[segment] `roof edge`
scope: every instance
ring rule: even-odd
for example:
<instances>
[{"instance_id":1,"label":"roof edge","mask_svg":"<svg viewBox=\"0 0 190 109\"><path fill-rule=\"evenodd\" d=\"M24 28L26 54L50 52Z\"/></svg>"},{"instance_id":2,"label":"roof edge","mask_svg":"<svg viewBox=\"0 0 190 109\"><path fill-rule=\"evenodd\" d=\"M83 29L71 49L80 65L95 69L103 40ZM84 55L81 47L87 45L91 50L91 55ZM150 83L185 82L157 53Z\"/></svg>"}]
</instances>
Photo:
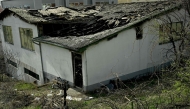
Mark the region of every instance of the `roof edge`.
<instances>
[{"instance_id":1,"label":"roof edge","mask_svg":"<svg viewBox=\"0 0 190 109\"><path fill-rule=\"evenodd\" d=\"M74 49L70 47L59 44L49 41L39 40L38 38L40 37L35 37L37 38L33 38L32 41L34 41L47 44L56 46L67 49L73 51L78 52L79 50L78 49Z\"/></svg>"}]
</instances>

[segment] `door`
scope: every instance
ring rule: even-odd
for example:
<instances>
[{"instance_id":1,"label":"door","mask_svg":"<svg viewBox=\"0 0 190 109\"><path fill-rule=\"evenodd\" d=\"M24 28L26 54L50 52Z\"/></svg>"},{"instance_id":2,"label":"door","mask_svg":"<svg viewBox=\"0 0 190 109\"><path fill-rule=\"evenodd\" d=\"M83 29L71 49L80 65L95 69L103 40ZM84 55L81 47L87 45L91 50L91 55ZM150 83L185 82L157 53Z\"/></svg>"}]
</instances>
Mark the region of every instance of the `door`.
<instances>
[{"instance_id":1,"label":"door","mask_svg":"<svg viewBox=\"0 0 190 109\"><path fill-rule=\"evenodd\" d=\"M83 83L82 68L82 59L81 54L72 53L73 61L73 69L74 73L73 71L74 75L73 73L74 77L74 84L77 88L78 87L82 88L83 87Z\"/></svg>"}]
</instances>

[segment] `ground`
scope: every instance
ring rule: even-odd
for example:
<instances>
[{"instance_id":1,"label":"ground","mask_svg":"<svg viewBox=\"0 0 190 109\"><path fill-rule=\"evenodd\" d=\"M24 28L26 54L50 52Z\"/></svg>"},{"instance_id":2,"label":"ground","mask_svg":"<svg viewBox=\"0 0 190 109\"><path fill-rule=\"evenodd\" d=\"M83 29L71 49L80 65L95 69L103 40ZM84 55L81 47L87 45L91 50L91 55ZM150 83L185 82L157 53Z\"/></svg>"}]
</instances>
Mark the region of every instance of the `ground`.
<instances>
[{"instance_id":1,"label":"ground","mask_svg":"<svg viewBox=\"0 0 190 109\"><path fill-rule=\"evenodd\" d=\"M175 72L169 72L161 75L157 74L161 77L154 76L152 75L147 77L143 77L139 79L123 82L122 88L113 90L109 92L103 89L99 89L99 91L91 92L85 94L80 92L77 90L70 88L67 92L68 96L67 97L67 104L70 109L92 109L90 108L97 109L137 109L171 109L190 109L190 77L189 70L190 68L186 67L185 69L180 69ZM60 91L60 89L51 89L52 82L39 87L34 84L28 83L22 82L24 81L19 81L5 75L1 78L0 87L0 109L62 109L64 102L62 95L57 95Z\"/></svg>"}]
</instances>

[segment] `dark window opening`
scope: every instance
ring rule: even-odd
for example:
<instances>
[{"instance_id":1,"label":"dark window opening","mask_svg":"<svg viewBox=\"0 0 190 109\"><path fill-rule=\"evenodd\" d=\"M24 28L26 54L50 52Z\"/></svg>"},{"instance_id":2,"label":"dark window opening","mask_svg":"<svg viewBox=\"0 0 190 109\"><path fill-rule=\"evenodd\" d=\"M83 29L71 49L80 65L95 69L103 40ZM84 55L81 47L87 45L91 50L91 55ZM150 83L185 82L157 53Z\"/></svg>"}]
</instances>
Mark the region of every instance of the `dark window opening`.
<instances>
[{"instance_id":1,"label":"dark window opening","mask_svg":"<svg viewBox=\"0 0 190 109\"><path fill-rule=\"evenodd\" d=\"M74 82L75 86L82 88L83 84L82 69L82 58L80 54L78 54L72 53L73 60L73 64L74 78Z\"/></svg>"},{"instance_id":2,"label":"dark window opening","mask_svg":"<svg viewBox=\"0 0 190 109\"><path fill-rule=\"evenodd\" d=\"M24 67L24 72L29 75L33 77L34 77L34 78L39 80L39 75L25 68Z\"/></svg>"},{"instance_id":3,"label":"dark window opening","mask_svg":"<svg viewBox=\"0 0 190 109\"><path fill-rule=\"evenodd\" d=\"M17 68L17 63L14 62L8 59L7 58L7 63Z\"/></svg>"},{"instance_id":4,"label":"dark window opening","mask_svg":"<svg viewBox=\"0 0 190 109\"><path fill-rule=\"evenodd\" d=\"M137 40L142 39L143 35L143 33L142 28L138 26L139 27L134 28L136 29L136 38Z\"/></svg>"}]
</instances>

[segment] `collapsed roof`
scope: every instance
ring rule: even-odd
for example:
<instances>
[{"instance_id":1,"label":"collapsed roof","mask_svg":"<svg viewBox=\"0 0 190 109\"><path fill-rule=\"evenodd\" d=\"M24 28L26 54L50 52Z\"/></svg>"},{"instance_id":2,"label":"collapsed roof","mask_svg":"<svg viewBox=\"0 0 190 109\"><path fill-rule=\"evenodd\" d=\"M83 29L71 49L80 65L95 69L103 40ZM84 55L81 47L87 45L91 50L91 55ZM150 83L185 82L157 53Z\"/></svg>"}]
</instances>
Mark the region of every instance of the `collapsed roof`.
<instances>
[{"instance_id":1,"label":"collapsed roof","mask_svg":"<svg viewBox=\"0 0 190 109\"><path fill-rule=\"evenodd\" d=\"M122 30L135 25L139 23L152 18L153 17L181 6L179 2L171 1L170 2L166 1L161 1L157 2L142 2L122 4L103 5L95 6L88 6L80 8L70 8L61 7L50 9L44 10L46 11L40 10L34 10L12 9L5 9L0 15L0 19L2 19L11 13L14 13L22 19L29 23L38 24L62 24L64 27L53 34L48 34L44 33L44 36L40 37L34 38L34 40L46 43L50 43L59 46L76 51L78 51L82 48L89 46L89 45L105 38L114 36L118 32L122 31ZM69 27L66 25L63 24L69 24Z\"/></svg>"},{"instance_id":2,"label":"collapsed roof","mask_svg":"<svg viewBox=\"0 0 190 109\"><path fill-rule=\"evenodd\" d=\"M11 14L18 16L18 17L27 22L33 24L41 23L44 24L56 24L65 23L80 22L78 21L83 22L83 21L87 22L86 20L93 18L89 16L88 16L73 10L63 7L58 7L56 8L51 8L47 10L30 10L15 8L7 8L1 13L0 14L0 20L2 20L7 16Z\"/></svg>"}]
</instances>

